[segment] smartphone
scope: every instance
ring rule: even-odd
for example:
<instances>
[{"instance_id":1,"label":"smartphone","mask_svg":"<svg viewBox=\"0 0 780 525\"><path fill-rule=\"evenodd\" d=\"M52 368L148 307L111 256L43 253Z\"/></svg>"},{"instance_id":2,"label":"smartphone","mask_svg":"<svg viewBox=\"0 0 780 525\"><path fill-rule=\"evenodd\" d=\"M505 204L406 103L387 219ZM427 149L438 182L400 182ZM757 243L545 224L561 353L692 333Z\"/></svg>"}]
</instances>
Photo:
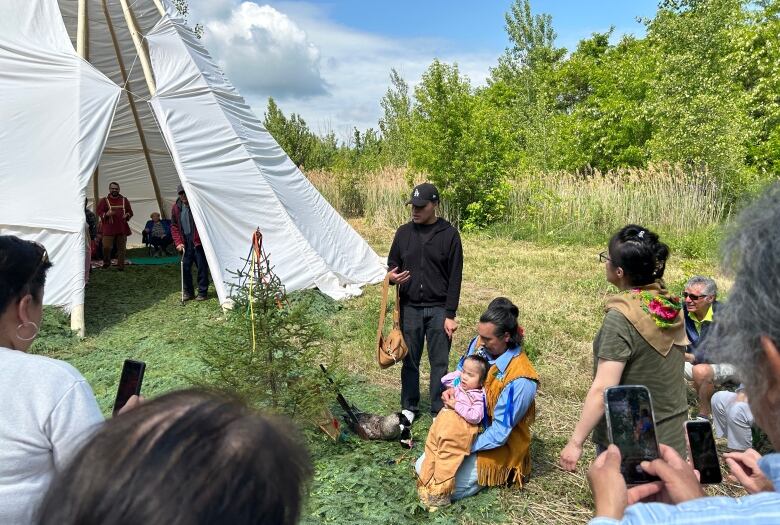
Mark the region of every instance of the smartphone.
<instances>
[{"instance_id":1,"label":"smartphone","mask_svg":"<svg viewBox=\"0 0 780 525\"><path fill-rule=\"evenodd\" d=\"M705 484L716 484L722 482L722 476L711 424L709 421L699 420L692 420L685 423L686 431L690 454L695 469L699 471L700 475L700 483Z\"/></svg>"},{"instance_id":2,"label":"smartphone","mask_svg":"<svg viewBox=\"0 0 780 525\"><path fill-rule=\"evenodd\" d=\"M125 405L130 397L134 395L140 395L145 368L144 362L127 359L124 362L113 410L113 415L116 415L121 408Z\"/></svg>"},{"instance_id":3,"label":"smartphone","mask_svg":"<svg viewBox=\"0 0 780 525\"><path fill-rule=\"evenodd\" d=\"M659 453L655 427L654 415L650 393L646 387L638 385L621 385L605 389L605 412L610 442L617 446L621 453L621 472L628 485L652 482L659 479L644 472L640 464L644 461L651 461L659 457Z\"/></svg>"}]
</instances>

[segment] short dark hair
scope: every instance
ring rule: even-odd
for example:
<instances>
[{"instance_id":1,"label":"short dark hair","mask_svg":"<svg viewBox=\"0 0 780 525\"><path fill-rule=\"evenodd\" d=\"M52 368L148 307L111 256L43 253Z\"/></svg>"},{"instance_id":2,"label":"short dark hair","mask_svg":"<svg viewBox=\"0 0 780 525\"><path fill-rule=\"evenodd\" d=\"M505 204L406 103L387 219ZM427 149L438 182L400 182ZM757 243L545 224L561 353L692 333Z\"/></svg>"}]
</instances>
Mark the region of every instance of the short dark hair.
<instances>
[{"instance_id":1,"label":"short dark hair","mask_svg":"<svg viewBox=\"0 0 780 525\"><path fill-rule=\"evenodd\" d=\"M473 361L477 363L481 366L480 379L480 384L484 384L487 377L490 365L486 358L481 355L473 354L466 357L464 361Z\"/></svg>"},{"instance_id":2,"label":"short dark hair","mask_svg":"<svg viewBox=\"0 0 780 525\"><path fill-rule=\"evenodd\" d=\"M108 523L122 525L141 523L152 525L171 525L224 523L237 524L295 524L299 519L302 501L312 474L311 459L297 432L289 424L277 418L260 415L241 402L226 395L200 390L185 390L167 394L107 421L78 453L66 469L56 475L42 503L37 517L39 524L87 525Z\"/></svg>"},{"instance_id":3,"label":"short dark hair","mask_svg":"<svg viewBox=\"0 0 780 525\"><path fill-rule=\"evenodd\" d=\"M118 182L114 181L113 181L109 183L109 188L113 185L115 185L119 187L121 187Z\"/></svg>"},{"instance_id":4,"label":"short dark hair","mask_svg":"<svg viewBox=\"0 0 780 525\"><path fill-rule=\"evenodd\" d=\"M22 299L25 295L30 294L39 302L42 298L47 269L51 267L45 249L42 245L10 235L0 236L0 313L4 312L8 306Z\"/></svg>"},{"instance_id":5,"label":"short dark hair","mask_svg":"<svg viewBox=\"0 0 780 525\"><path fill-rule=\"evenodd\" d=\"M518 331L518 323L519 309L507 297L499 297L492 300L485 312L480 316L479 323L492 323L496 326L495 335L500 336L507 332L510 335L509 346L516 346L522 344L522 336Z\"/></svg>"},{"instance_id":6,"label":"short dark hair","mask_svg":"<svg viewBox=\"0 0 780 525\"><path fill-rule=\"evenodd\" d=\"M613 235L608 244L609 256L613 266L622 268L629 284L635 286L643 286L662 279L665 271L665 265L670 253L667 245L659 240L659 236L648 229L633 223L625 226Z\"/></svg>"}]
</instances>

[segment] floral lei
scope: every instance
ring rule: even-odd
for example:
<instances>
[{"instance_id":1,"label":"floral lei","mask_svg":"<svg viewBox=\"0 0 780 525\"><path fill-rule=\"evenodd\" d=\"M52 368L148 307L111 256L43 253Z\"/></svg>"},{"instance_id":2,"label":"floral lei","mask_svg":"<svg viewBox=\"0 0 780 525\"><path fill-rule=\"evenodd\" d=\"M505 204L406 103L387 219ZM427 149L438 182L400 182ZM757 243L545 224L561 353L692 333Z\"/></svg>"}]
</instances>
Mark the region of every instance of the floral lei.
<instances>
[{"instance_id":1,"label":"floral lei","mask_svg":"<svg viewBox=\"0 0 780 525\"><path fill-rule=\"evenodd\" d=\"M663 329L673 326L674 322L682 308L682 303L680 297L675 295L670 295L667 297L660 295L655 295L647 291L639 289L633 289L626 292L635 295L640 301L641 307L654 321L657 326Z\"/></svg>"}]
</instances>

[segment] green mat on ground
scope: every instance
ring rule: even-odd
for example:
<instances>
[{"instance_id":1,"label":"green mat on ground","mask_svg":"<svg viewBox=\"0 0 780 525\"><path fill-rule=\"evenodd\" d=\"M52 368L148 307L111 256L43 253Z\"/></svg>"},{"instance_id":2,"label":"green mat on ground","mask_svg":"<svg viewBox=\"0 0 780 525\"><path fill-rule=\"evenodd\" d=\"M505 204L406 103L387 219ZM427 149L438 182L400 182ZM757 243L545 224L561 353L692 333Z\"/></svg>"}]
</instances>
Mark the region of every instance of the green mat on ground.
<instances>
[{"instance_id":1,"label":"green mat on ground","mask_svg":"<svg viewBox=\"0 0 780 525\"><path fill-rule=\"evenodd\" d=\"M165 257L134 257L129 259L133 264L138 265L159 265L178 264L181 259L177 256L167 256Z\"/></svg>"}]
</instances>

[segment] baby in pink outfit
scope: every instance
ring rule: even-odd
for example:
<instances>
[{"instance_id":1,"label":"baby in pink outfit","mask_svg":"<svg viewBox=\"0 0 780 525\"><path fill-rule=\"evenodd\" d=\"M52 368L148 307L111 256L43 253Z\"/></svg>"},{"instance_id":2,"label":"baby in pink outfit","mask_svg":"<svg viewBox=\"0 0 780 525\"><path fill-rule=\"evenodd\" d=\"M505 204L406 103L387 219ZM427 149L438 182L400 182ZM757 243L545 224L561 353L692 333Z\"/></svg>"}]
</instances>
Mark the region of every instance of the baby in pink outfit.
<instances>
[{"instance_id":1,"label":"baby in pink outfit","mask_svg":"<svg viewBox=\"0 0 780 525\"><path fill-rule=\"evenodd\" d=\"M484 358L477 356L468 356L463 362L462 371L451 372L442 378L443 387L454 389L452 398L439 413L434 420L427 437L423 462L421 466L418 481L418 493L423 504L429 507L437 507L449 504L451 495L454 489L454 476L464 457L469 455L473 441L479 431L479 423L483 420L485 405L485 394L483 387L490 366Z\"/></svg>"}]
</instances>

